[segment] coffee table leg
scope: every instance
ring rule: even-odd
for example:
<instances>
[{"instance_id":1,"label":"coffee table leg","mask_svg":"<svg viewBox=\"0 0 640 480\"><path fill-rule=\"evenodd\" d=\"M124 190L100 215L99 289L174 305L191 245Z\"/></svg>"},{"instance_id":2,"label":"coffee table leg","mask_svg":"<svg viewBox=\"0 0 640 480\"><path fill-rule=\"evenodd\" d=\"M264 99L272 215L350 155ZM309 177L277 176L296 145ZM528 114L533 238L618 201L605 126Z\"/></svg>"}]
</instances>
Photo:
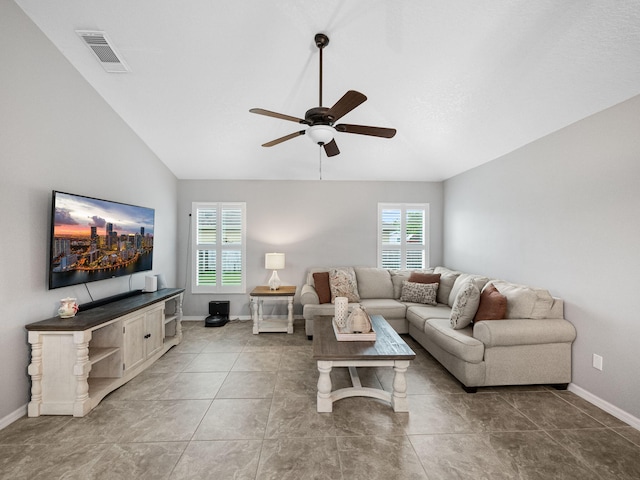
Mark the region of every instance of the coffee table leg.
<instances>
[{"instance_id":1,"label":"coffee table leg","mask_svg":"<svg viewBox=\"0 0 640 480\"><path fill-rule=\"evenodd\" d=\"M324 361L318 360L317 364L319 375L317 386L318 390L317 395L317 412L332 412L332 406L333 402L331 396L331 387L332 389L330 374L332 367L332 361Z\"/></svg>"},{"instance_id":2,"label":"coffee table leg","mask_svg":"<svg viewBox=\"0 0 640 480\"><path fill-rule=\"evenodd\" d=\"M407 398L407 383L405 373L409 366L410 361L394 361L394 368L395 373L393 381L392 405L395 412L408 412L409 408Z\"/></svg>"}]
</instances>

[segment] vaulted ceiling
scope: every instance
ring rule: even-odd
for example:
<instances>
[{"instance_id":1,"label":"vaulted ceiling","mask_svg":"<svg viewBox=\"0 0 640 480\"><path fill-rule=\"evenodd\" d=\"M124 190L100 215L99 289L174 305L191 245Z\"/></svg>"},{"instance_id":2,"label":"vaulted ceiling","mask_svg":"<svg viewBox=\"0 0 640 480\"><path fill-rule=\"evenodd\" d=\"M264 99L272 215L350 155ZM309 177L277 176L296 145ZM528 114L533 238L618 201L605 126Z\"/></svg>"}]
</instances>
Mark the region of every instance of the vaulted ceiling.
<instances>
[{"instance_id":1,"label":"vaulted ceiling","mask_svg":"<svg viewBox=\"0 0 640 480\"><path fill-rule=\"evenodd\" d=\"M633 0L320 0L238 0L68 0L62 1L14 0L111 107L180 179L319 179L321 161L324 180L403 180L440 181L496 158L581 119L640 94L640 2ZM348 123L397 128L397 135L389 140L340 132L335 137L342 154L328 158L305 135L266 149L261 144L301 129L296 123L248 113L254 106L298 117L318 104L318 51L313 38L318 31L329 35L330 43L324 51L324 106L330 107L350 88L364 93L369 99L340 120ZM77 34L76 30L104 30L130 69L129 73L107 73Z\"/></svg>"}]
</instances>

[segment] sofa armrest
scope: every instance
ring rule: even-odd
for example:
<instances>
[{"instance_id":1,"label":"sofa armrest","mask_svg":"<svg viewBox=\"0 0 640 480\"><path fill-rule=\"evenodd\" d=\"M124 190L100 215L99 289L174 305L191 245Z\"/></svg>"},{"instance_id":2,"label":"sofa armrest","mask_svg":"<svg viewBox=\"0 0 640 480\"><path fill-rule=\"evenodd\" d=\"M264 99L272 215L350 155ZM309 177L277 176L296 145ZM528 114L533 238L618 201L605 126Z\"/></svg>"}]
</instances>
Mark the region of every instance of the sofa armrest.
<instances>
[{"instance_id":1,"label":"sofa armrest","mask_svg":"<svg viewBox=\"0 0 640 480\"><path fill-rule=\"evenodd\" d=\"M501 320L480 321L473 326L473 336L484 343L486 347L545 344L573 342L576 337L576 331L573 325L565 319L507 319Z\"/></svg>"},{"instance_id":2,"label":"sofa armrest","mask_svg":"<svg viewBox=\"0 0 640 480\"><path fill-rule=\"evenodd\" d=\"M304 284L301 290L300 299L302 305L311 304L319 304L319 298L317 293L315 287L309 284Z\"/></svg>"}]
</instances>

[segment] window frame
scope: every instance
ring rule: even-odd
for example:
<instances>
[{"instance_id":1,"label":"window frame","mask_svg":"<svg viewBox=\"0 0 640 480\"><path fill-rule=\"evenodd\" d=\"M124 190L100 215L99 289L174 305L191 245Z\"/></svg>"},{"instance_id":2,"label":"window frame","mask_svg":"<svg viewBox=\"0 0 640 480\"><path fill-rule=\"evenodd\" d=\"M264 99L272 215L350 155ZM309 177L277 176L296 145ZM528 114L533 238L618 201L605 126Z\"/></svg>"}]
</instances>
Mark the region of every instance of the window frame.
<instances>
[{"instance_id":1,"label":"window frame","mask_svg":"<svg viewBox=\"0 0 640 480\"><path fill-rule=\"evenodd\" d=\"M246 263L246 202L192 202L191 223L191 254L190 259L192 267L191 282L191 294L217 294L246 293L247 268ZM240 209L241 235L240 244L236 243L225 244L221 241L224 230L223 225L223 213L225 209ZM240 285L222 285L222 275L218 275L217 272L223 272L222 263L225 252L240 252L241 258ZM199 251L215 251L216 285L198 285L199 263ZM199 225L198 211L205 209L216 209L216 233L214 243L208 242L200 242L198 237Z\"/></svg>"},{"instance_id":2,"label":"window frame","mask_svg":"<svg viewBox=\"0 0 640 480\"><path fill-rule=\"evenodd\" d=\"M390 268L383 266L383 252L388 252L396 249L400 255L400 270L417 270L429 268L430 264L429 254L430 255L429 229L430 221L429 203L378 203L377 237L377 264L379 268ZM416 210L422 210L424 215L423 224L422 243L412 243L407 241L406 235L400 234L400 243L383 243L383 212L386 210L400 210L400 232L407 232L407 211ZM407 252L422 250L424 264L420 267L407 268Z\"/></svg>"}]
</instances>

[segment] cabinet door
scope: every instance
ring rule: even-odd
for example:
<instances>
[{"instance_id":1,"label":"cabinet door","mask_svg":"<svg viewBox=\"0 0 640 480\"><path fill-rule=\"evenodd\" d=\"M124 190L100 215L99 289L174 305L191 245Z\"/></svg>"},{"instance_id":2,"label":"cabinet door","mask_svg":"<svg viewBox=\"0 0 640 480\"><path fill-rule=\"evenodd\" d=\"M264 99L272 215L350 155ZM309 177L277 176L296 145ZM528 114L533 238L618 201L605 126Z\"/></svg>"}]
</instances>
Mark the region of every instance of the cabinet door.
<instances>
[{"instance_id":1,"label":"cabinet door","mask_svg":"<svg viewBox=\"0 0 640 480\"><path fill-rule=\"evenodd\" d=\"M161 350L163 346L164 331L164 308L160 307L147 313L145 321L146 325L146 334L147 338L145 339L146 355L148 357Z\"/></svg>"},{"instance_id":2,"label":"cabinet door","mask_svg":"<svg viewBox=\"0 0 640 480\"><path fill-rule=\"evenodd\" d=\"M142 314L124 322L124 367L125 371L134 368L144 361L146 357L145 349L146 321L146 315Z\"/></svg>"}]
</instances>

